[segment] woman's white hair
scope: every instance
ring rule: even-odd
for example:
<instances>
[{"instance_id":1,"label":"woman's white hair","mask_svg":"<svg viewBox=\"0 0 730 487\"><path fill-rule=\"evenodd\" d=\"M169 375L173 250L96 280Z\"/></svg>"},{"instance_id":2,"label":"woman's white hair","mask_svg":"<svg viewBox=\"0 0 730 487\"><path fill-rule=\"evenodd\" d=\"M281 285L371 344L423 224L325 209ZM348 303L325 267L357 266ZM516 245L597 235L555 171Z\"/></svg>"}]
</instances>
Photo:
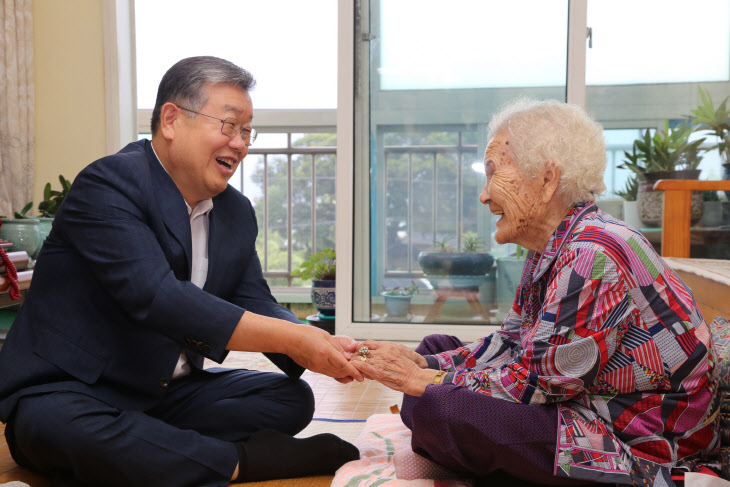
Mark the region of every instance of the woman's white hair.
<instances>
[{"instance_id":1,"label":"woman's white hair","mask_svg":"<svg viewBox=\"0 0 730 487\"><path fill-rule=\"evenodd\" d=\"M503 130L507 130L517 166L528 175L538 175L549 161L553 161L560 169L560 183L558 187L558 196L568 204L575 204L588 201L595 201L596 197L606 190L603 178L606 165L606 154L602 126L596 122L580 107L552 100L542 101L520 98L505 107L493 117L488 126L488 141Z\"/></svg>"}]
</instances>

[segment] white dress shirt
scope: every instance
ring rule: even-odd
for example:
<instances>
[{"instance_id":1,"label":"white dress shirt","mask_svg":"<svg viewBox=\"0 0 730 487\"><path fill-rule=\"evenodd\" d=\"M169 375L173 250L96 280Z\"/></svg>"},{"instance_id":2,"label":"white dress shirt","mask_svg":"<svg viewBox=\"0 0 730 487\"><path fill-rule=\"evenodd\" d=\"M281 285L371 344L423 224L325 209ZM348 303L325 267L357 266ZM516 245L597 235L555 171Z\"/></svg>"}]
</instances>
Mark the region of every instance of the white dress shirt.
<instances>
[{"instance_id":1,"label":"white dress shirt","mask_svg":"<svg viewBox=\"0 0 730 487\"><path fill-rule=\"evenodd\" d=\"M208 264L208 245L209 223L208 215L213 206L212 199L208 199L199 202L193 209L186 203L186 207L188 212L191 227L192 249L191 282L202 289L204 286L207 278ZM184 350L182 350L179 357L172 378L177 378L189 374L190 370L190 366ZM153 148L155 154L159 163L159 158ZM164 170L164 165L160 163Z\"/></svg>"}]
</instances>

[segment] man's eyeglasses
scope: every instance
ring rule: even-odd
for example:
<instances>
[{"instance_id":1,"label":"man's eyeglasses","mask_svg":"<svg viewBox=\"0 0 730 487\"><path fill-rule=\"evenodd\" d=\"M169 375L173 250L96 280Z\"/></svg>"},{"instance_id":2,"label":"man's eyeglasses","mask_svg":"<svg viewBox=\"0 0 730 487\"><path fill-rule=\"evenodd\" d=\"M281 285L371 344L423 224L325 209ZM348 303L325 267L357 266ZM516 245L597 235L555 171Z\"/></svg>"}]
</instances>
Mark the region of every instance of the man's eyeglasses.
<instances>
[{"instance_id":1,"label":"man's eyeglasses","mask_svg":"<svg viewBox=\"0 0 730 487\"><path fill-rule=\"evenodd\" d=\"M247 147L248 146L252 145L256 139L257 133L255 129L251 128L251 129L244 127L242 123L235 118L231 117L224 119L222 119L205 114L177 105L181 109L193 113L217 120L221 122L221 133L232 138L239 134Z\"/></svg>"}]
</instances>

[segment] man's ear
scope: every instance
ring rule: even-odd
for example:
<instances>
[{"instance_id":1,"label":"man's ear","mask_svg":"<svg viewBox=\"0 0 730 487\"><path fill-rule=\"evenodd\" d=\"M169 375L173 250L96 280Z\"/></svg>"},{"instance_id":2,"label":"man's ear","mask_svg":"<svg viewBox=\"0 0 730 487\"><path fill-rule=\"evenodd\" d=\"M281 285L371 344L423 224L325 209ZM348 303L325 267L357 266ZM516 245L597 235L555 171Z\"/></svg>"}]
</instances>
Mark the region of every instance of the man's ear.
<instances>
[{"instance_id":1,"label":"man's ear","mask_svg":"<svg viewBox=\"0 0 730 487\"><path fill-rule=\"evenodd\" d=\"M176 129L175 123L181 114L179 109L172 103L168 102L162 106L160 116L160 134L167 140L174 140Z\"/></svg>"},{"instance_id":2,"label":"man's ear","mask_svg":"<svg viewBox=\"0 0 730 487\"><path fill-rule=\"evenodd\" d=\"M542 197L543 203L547 203L552 200L557 191L561 175L560 168L554 160L548 160L545 164L542 177L543 178L542 185L543 183Z\"/></svg>"}]
</instances>

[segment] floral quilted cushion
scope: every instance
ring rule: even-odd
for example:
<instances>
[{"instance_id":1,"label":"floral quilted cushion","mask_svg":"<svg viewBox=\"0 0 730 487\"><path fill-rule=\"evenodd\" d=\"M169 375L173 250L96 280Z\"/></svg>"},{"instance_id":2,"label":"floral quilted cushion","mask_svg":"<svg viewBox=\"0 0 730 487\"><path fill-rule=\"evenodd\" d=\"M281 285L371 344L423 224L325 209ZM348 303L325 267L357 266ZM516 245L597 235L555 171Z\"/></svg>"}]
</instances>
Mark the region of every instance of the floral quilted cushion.
<instances>
[{"instance_id":1,"label":"floral quilted cushion","mask_svg":"<svg viewBox=\"0 0 730 487\"><path fill-rule=\"evenodd\" d=\"M730 390L730 324L726 318L718 317L711 323L711 330L712 336L717 352L717 361L716 368L719 378L719 387L723 390Z\"/></svg>"},{"instance_id":2,"label":"floral quilted cushion","mask_svg":"<svg viewBox=\"0 0 730 487\"><path fill-rule=\"evenodd\" d=\"M726 318L720 317L716 317L710 326L713 340L717 353L716 366L716 370L719 380L719 391L721 403L720 408L720 426L721 444L724 446L730 446L730 324Z\"/></svg>"}]
</instances>

